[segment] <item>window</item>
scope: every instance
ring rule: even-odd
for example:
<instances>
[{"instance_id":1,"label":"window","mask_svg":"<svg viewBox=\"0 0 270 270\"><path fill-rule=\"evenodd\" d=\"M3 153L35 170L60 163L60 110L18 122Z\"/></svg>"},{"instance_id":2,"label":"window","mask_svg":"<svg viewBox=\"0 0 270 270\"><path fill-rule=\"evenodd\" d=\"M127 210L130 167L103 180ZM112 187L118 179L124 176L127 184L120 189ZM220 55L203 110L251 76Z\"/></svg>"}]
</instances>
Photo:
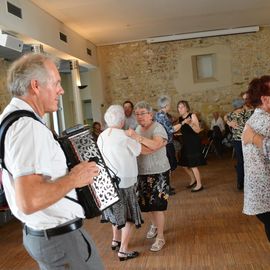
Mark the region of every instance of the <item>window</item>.
<instances>
[{"instance_id":1,"label":"window","mask_svg":"<svg viewBox=\"0 0 270 270\"><path fill-rule=\"evenodd\" d=\"M200 55L192 56L192 60L193 78L195 83L198 82L207 82L216 81L216 55L214 54L206 54L204 55Z\"/></svg>"}]
</instances>

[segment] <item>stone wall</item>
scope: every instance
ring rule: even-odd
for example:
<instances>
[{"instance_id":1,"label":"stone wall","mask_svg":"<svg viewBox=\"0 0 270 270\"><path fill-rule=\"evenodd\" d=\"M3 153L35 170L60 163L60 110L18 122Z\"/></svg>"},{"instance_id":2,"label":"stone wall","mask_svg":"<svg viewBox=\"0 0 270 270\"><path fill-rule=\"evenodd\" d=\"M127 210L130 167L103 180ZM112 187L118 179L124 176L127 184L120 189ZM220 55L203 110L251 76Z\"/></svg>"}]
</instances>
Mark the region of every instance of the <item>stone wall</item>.
<instances>
[{"instance_id":1,"label":"stone wall","mask_svg":"<svg viewBox=\"0 0 270 270\"><path fill-rule=\"evenodd\" d=\"M232 99L236 98L241 92L246 90L249 82L255 77L270 73L270 28L261 28L259 32L255 33L179 41L150 44L143 42L137 42L118 45L104 46L98 48L99 52L99 61L101 69L103 73L103 82L106 100L105 101L106 106L116 102L120 104L125 100L130 99L135 103L140 100L146 100L155 108L159 96L165 94L172 98L172 113L177 115L176 106L177 102L182 99L188 100L194 112L199 112L203 120L209 124L212 118L212 111L219 111L223 114L232 110L231 103ZM195 83L189 78L192 78L192 70L187 61L191 61L189 55L210 52L216 50L222 65L229 64L216 82L210 83ZM223 49L215 50L218 47Z\"/></svg>"},{"instance_id":2,"label":"stone wall","mask_svg":"<svg viewBox=\"0 0 270 270\"><path fill-rule=\"evenodd\" d=\"M10 63L4 60L5 59L0 59L0 114L9 102L10 102L11 96L7 90L6 79L7 76L6 75L9 64Z\"/></svg>"}]
</instances>

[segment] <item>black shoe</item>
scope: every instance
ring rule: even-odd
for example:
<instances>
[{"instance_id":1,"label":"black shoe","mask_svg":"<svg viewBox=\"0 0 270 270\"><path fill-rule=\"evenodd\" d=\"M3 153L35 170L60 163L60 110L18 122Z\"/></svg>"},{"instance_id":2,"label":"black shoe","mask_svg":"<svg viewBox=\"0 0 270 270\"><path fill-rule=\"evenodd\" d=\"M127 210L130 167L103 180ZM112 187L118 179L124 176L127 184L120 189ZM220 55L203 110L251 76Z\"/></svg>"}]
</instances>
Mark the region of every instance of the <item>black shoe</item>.
<instances>
[{"instance_id":1,"label":"black shoe","mask_svg":"<svg viewBox=\"0 0 270 270\"><path fill-rule=\"evenodd\" d=\"M119 251L118 253L118 257L120 261L124 261L126 260L135 258L139 256L139 252L135 251L131 252L121 252ZM119 256L120 253L122 256Z\"/></svg>"},{"instance_id":2,"label":"black shoe","mask_svg":"<svg viewBox=\"0 0 270 270\"><path fill-rule=\"evenodd\" d=\"M196 189L192 188L191 191L192 192L198 192L202 190L203 190L203 186L202 186L198 189Z\"/></svg>"},{"instance_id":3,"label":"black shoe","mask_svg":"<svg viewBox=\"0 0 270 270\"><path fill-rule=\"evenodd\" d=\"M197 184L196 180L195 182L185 187L188 188L192 188Z\"/></svg>"},{"instance_id":4,"label":"black shoe","mask_svg":"<svg viewBox=\"0 0 270 270\"><path fill-rule=\"evenodd\" d=\"M119 250L120 246L121 246L121 242L116 240L112 240L112 242L111 249L114 250Z\"/></svg>"}]
</instances>

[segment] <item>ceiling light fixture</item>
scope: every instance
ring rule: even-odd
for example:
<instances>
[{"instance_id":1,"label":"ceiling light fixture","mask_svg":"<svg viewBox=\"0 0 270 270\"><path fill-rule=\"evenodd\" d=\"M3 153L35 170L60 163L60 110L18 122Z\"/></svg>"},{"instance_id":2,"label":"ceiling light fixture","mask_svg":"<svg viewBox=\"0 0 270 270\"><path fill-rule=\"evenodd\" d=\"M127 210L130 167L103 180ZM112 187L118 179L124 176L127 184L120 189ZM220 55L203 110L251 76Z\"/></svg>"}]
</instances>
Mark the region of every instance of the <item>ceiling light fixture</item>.
<instances>
[{"instance_id":1,"label":"ceiling light fixture","mask_svg":"<svg viewBox=\"0 0 270 270\"><path fill-rule=\"evenodd\" d=\"M147 43L155 43L171 41L182 40L192 39L197 38L210 37L228 35L238 34L247 33L258 32L259 30L259 26L248 26L250 27L233 28L229 29L225 29L209 31L197 32L191 33L181 34L166 36L155 37L147 39Z\"/></svg>"}]
</instances>

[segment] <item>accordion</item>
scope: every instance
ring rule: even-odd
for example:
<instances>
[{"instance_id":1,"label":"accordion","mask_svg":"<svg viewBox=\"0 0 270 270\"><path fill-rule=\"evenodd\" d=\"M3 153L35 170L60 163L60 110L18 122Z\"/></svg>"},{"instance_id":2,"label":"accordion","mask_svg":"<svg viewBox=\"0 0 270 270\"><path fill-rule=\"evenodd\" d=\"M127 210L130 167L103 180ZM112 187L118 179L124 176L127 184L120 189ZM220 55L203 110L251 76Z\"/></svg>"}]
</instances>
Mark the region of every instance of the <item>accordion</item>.
<instances>
[{"instance_id":1,"label":"accordion","mask_svg":"<svg viewBox=\"0 0 270 270\"><path fill-rule=\"evenodd\" d=\"M94 178L94 182L91 184L81 188L76 188L78 199L78 201L84 209L86 218L91 218L100 215L102 211L111 206L120 200L117 185L117 177L111 177L107 167L95 141L94 141L89 128L85 128L83 125L79 125L65 131L63 136L58 138L58 140L66 156L68 169L70 169L82 161L95 161L100 169L99 175ZM72 198L65 196L69 199L74 200Z\"/></svg>"}]
</instances>

